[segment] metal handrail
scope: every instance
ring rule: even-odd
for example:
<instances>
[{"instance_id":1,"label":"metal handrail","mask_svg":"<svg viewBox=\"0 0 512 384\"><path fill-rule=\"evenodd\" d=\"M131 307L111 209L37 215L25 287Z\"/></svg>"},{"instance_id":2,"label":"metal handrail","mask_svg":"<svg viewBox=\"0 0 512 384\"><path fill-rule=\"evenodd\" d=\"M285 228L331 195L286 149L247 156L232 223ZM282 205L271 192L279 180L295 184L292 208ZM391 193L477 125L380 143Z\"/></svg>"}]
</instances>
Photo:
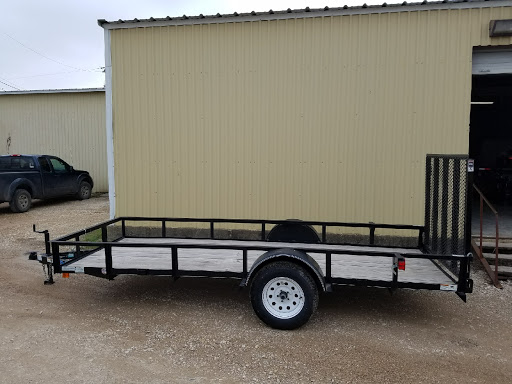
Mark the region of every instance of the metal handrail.
<instances>
[{"instance_id":1,"label":"metal handrail","mask_svg":"<svg viewBox=\"0 0 512 384\"><path fill-rule=\"evenodd\" d=\"M499 216L497 211L489 201L483 194L481 190L477 186L473 184L473 187L480 196L480 216L479 247L480 253L483 257L483 250L482 242L483 236L483 203L485 202L490 209L495 215L495 226L496 230L495 243L495 254L494 277L493 281L495 284L499 284L498 275L498 269L499 247Z\"/></svg>"}]
</instances>

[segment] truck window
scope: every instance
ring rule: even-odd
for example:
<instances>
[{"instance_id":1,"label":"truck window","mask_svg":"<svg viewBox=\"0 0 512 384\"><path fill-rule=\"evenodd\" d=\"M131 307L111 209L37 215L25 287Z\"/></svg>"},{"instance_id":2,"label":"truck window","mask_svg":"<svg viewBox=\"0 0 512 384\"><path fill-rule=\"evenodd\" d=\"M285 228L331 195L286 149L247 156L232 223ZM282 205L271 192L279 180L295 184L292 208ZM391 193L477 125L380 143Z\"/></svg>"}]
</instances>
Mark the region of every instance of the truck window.
<instances>
[{"instance_id":1,"label":"truck window","mask_svg":"<svg viewBox=\"0 0 512 384\"><path fill-rule=\"evenodd\" d=\"M67 164L60 160L55 158L50 158L50 161L52 166L55 173L65 173L69 172L69 167Z\"/></svg>"},{"instance_id":2,"label":"truck window","mask_svg":"<svg viewBox=\"0 0 512 384\"><path fill-rule=\"evenodd\" d=\"M26 170L35 168L34 162L31 157L23 156L9 156L0 158L0 169L5 170L18 170L22 169Z\"/></svg>"},{"instance_id":3,"label":"truck window","mask_svg":"<svg viewBox=\"0 0 512 384\"><path fill-rule=\"evenodd\" d=\"M21 168L20 163L20 158L18 157L16 157L11 159L11 169L15 169L17 170Z\"/></svg>"},{"instance_id":4,"label":"truck window","mask_svg":"<svg viewBox=\"0 0 512 384\"><path fill-rule=\"evenodd\" d=\"M14 160L19 159L19 168L22 169L34 169L34 162L32 158L30 157L23 156L21 157L13 158L13 163L14 161Z\"/></svg>"},{"instance_id":5,"label":"truck window","mask_svg":"<svg viewBox=\"0 0 512 384\"><path fill-rule=\"evenodd\" d=\"M10 169L11 162L11 158L9 157L0 157L0 170L6 170Z\"/></svg>"},{"instance_id":6,"label":"truck window","mask_svg":"<svg viewBox=\"0 0 512 384\"><path fill-rule=\"evenodd\" d=\"M51 169L47 159L44 157L39 157L38 159L41 167L42 172L45 172L50 173L51 171Z\"/></svg>"}]
</instances>

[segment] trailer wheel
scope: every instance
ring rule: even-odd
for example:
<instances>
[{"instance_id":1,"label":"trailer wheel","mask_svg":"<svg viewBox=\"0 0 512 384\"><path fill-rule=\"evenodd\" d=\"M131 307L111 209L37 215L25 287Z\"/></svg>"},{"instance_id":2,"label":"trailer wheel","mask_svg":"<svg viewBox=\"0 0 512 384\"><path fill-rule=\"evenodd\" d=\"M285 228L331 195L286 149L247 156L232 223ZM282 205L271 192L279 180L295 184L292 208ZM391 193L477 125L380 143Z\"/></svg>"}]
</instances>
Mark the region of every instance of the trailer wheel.
<instances>
[{"instance_id":1,"label":"trailer wheel","mask_svg":"<svg viewBox=\"0 0 512 384\"><path fill-rule=\"evenodd\" d=\"M28 211L31 205L31 196L29 192L24 189L17 189L14 194L9 204L12 212L17 213L22 213Z\"/></svg>"},{"instance_id":2,"label":"trailer wheel","mask_svg":"<svg viewBox=\"0 0 512 384\"><path fill-rule=\"evenodd\" d=\"M251 284L250 295L253 308L258 317L269 326L279 329L295 329L306 323L317 308L319 295L317 287L312 277L305 269L294 263L283 261L277 261L264 266L254 277Z\"/></svg>"},{"instance_id":3,"label":"trailer wheel","mask_svg":"<svg viewBox=\"0 0 512 384\"><path fill-rule=\"evenodd\" d=\"M89 199L91 195L91 184L85 181L82 181L79 186L79 189L77 194L77 198L80 200Z\"/></svg>"}]
</instances>

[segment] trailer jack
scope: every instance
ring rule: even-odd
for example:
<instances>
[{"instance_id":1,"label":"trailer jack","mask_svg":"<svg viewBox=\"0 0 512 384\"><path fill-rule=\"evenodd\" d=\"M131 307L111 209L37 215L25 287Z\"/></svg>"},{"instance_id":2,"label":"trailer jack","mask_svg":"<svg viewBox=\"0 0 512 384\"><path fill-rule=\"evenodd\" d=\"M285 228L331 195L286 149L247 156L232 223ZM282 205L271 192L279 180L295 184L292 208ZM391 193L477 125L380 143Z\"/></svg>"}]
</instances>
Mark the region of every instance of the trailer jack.
<instances>
[{"instance_id":1,"label":"trailer jack","mask_svg":"<svg viewBox=\"0 0 512 384\"><path fill-rule=\"evenodd\" d=\"M51 263L45 263L47 264L43 264L43 272L45 276L44 285L50 285L54 284L53 274L53 270L52 265ZM45 269L46 266L46 271Z\"/></svg>"},{"instance_id":2,"label":"trailer jack","mask_svg":"<svg viewBox=\"0 0 512 384\"><path fill-rule=\"evenodd\" d=\"M38 255L37 252L30 252L29 256L29 260L35 260L39 261L42 265L44 277L45 277L44 284L45 285L49 285L54 284L53 273L53 264L52 257L46 254L44 254Z\"/></svg>"},{"instance_id":3,"label":"trailer jack","mask_svg":"<svg viewBox=\"0 0 512 384\"><path fill-rule=\"evenodd\" d=\"M37 255L37 253L36 252L32 252L29 256L29 260L37 260L42 264L43 272L45 278L44 283L44 285L49 285L54 284L53 273L53 266L52 257L45 254L41 255Z\"/></svg>"},{"instance_id":4,"label":"trailer jack","mask_svg":"<svg viewBox=\"0 0 512 384\"><path fill-rule=\"evenodd\" d=\"M29 260L38 260L42 265L43 269L43 273L45 277L44 285L49 285L54 284L53 273L53 259L50 252L50 238L48 230L38 231L35 224L33 224L33 232L43 234L45 238L45 249L46 253L38 256L37 252L31 252L29 255Z\"/></svg>"}]
</instances>

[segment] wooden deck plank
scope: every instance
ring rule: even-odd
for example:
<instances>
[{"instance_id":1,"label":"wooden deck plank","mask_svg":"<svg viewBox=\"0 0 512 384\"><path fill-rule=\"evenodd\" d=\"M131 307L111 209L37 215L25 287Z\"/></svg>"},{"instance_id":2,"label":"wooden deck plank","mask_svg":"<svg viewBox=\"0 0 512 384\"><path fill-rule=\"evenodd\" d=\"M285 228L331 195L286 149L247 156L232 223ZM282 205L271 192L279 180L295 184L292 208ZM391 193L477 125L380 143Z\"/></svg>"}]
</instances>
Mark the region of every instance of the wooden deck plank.
<instances>
[{"instance_id":1,"label":"wooden deck plank","mask_svg":"<svg viewBox=\"0 0 512 384\"><path fill-rule=\"evenodd\" d=\"M318 249L334 252L352 251L375 252L376 247L358 246L346 246L322 244L274 243L258 241L245 241L194 239L152 238L129 238L120 240L125 243L163 243L181 245L195 245L199 248L178 249L179 269L183 271L201 270L215 272L243 272L243 252L239 250L207 249L198 247L211 245L242 246L272 246L276 248L292 248L296 246L306 249ZM392 258L383 256L369 256L338 254L333 254L331 264L332 277L336 278L359 279L386 281L392 281ZM120 248L112 247L113 268L126 269L172 270L171 248L149 247L145 248L127 247ZM406 263L406 271L399 271L399 282L446 284L453 283L429 260L425 259L407 258ZM100 250L72 264L68 268L79 267L105 267L105 255L104 250ZM326 270L326 258L324 253L309 253L318 263L324 274ZM398 248L386 248L385 252L396 253L420 253L418 249ZM265 250L259 251L248 251L248 269Z\"/></svg>"}]
</instances>

